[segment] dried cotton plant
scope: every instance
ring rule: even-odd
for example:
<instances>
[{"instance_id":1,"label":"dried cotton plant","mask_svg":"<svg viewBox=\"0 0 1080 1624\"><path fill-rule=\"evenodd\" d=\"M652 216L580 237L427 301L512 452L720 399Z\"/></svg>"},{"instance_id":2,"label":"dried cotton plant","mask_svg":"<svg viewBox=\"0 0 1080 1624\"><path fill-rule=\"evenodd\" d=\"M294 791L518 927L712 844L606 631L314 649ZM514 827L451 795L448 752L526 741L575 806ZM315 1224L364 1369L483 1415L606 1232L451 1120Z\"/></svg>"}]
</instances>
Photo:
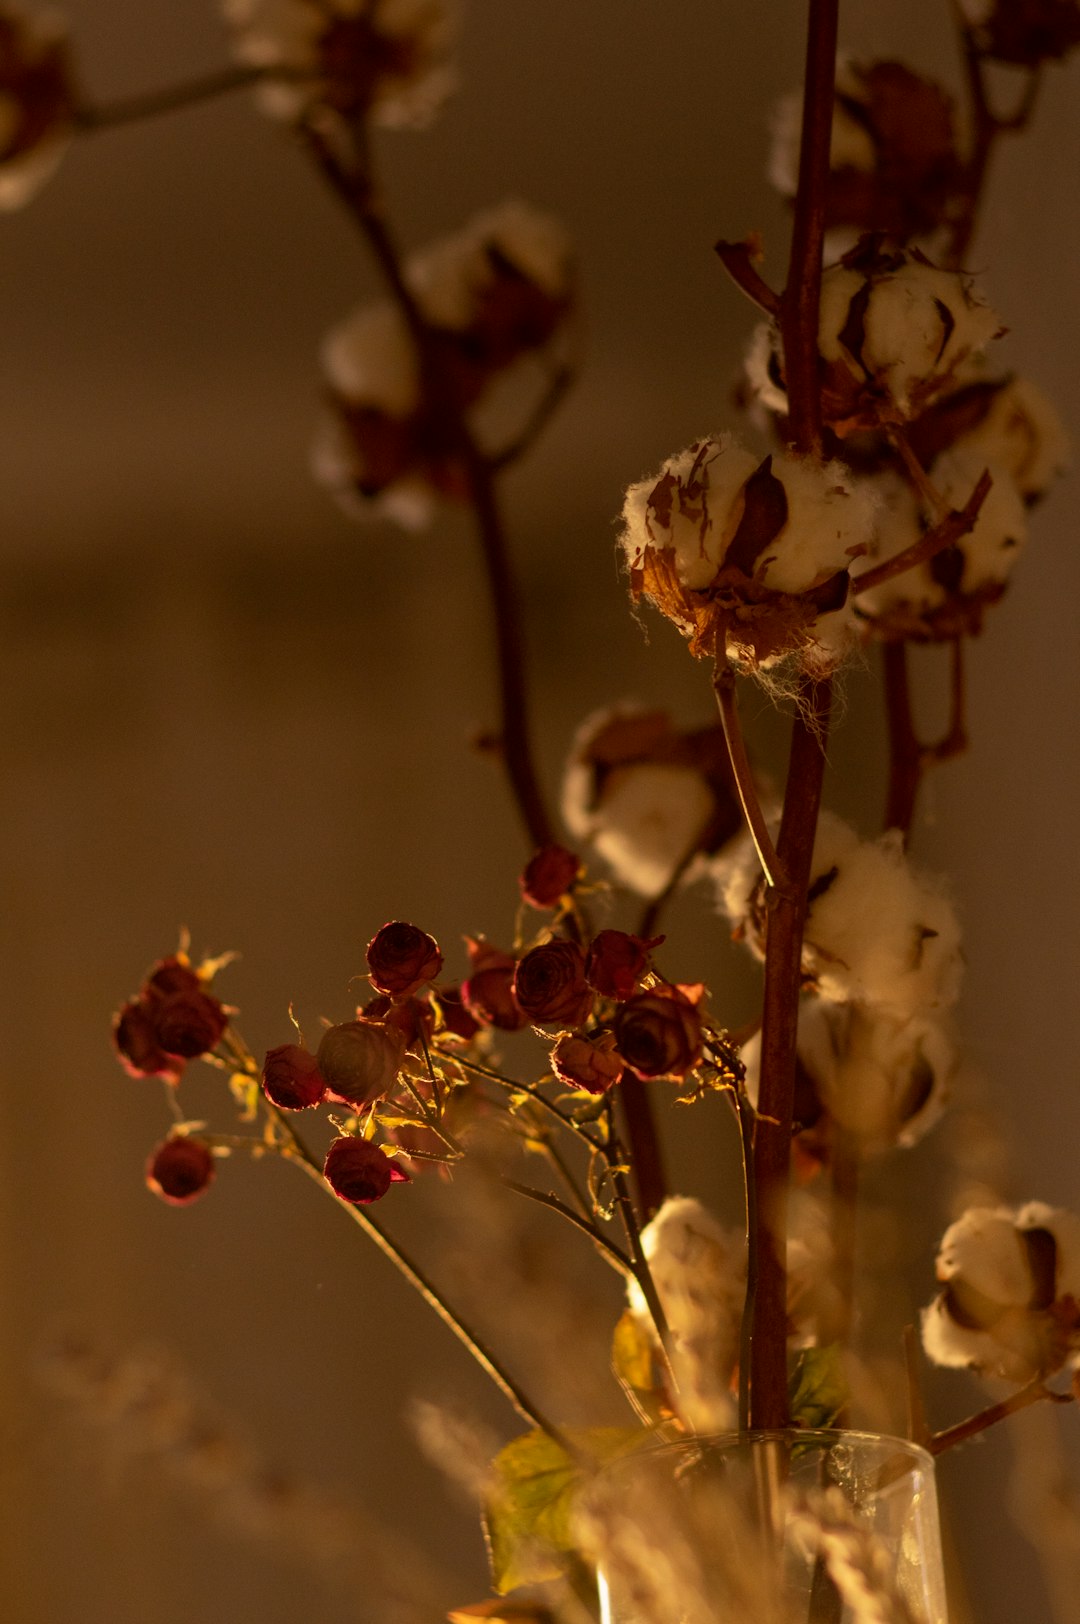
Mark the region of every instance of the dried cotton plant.
<instances>
[{"instance_id":1,"label":"dried cotton plant","mask_svg":"<svg viewBox=\"0 0 1080 1624\"><path fill-rule=\"evenodd\" d=\"M965 745L963 651L1004 593L1038 503L1068 459L1063 429L1036 385L998 365L993 349L1004 324L967 268L992 150L1029 120L1044 67L1080 42L1077 6L1064 0L966 0L956 8L963 95L895 62L838 58L837 0L809 0L805 83L777 111L770 174L794 210L784 289L767 280L760 240L720 241L719 258L764 320L748 349L745 421L711 424L625 491L619 546L632 599L648 601L706 665L715 723L688 730L659 705L618 700L580 724L561 789L566 829L607 867L562 844L534 758L502 474L533 448L573 378L577 294L572 245L559 222L520 199L494 206L427 248L402 248L382 188L372 130L430 123L452 85L456 15L440 0L224 0L231 64L212 80L104 108L81 102L61 35L13 7L0 7L0 202L23 202L75 134L167 111L197 97L252 86L344 207L381 274L385 296L345 317L325 339L314 472L351 514L422 528L451 504L470 519L485 571L497 647L500 758L526 840L518 887L508 875L504 936L444 951L421 923L369 921L364 998L348 998L309 1038L286 1020L253 1051L223 998L239 978L224 959L193 962L186 942L154 966L113 1023L117 1053L131 1076L161 1081L173 1123L146 1166L149 1189L177 1208L205 1197L235 1157L284 1160L332 1198L475 1358L527 1429L484 1460L473 1432L430 1410L419 1423L430 1452L483 1499L497 1600L453 1615L523 1621L594 1612L596 1562L632 1599L627 1621L788 1620L768 1518L786 1503L779 1482L754 1509L712 1485L713 1538L685 1525L688 1502L671 1477L637 1518L634 1460L654 1443L720 1430L810 1428L857 1420L843 1375L858 1311L852 1299L860 1166L913 1144L945 1111L959 1048L953 1017L964 967L960 923L946 883L908 854L915 803L927 771ZM500 1203L511 1197L570 1227L629 1303L614 1327L612 1365L625 1423L565 1426L383 1221L426 1173L442 1176L448 1212L464 1162L478 1171L479 1290L512 1295L497 1249ZM1048 1382L1075 1367L1080 1339L1080 1219L1035 1203L962 1215L945 1235L922 1337L930 1359L1008 1376L1011 1395L938 1434L913 1417L915 1438L938 1454L1026 1405L1071 1397ZM891 1555L836 1487L784 1513L817 1562L811 1619L921 1624L890 1578ZM890 778L884 828L860 832L821 805L835 681L859 657L881 667ZM734 933L765 966L760 1018L738 1031L727 1024L724 989L668 974L663 913L677 885L707 876ZM732 1233L667 1177L657 1121L715 1094L731 1109L743 1155L746 1233ZM951 726L935 744L919 739L912 714L908 662L921 644L946 644L952 657ZM757 682L787 706L791 740L786 772L769 777L744 739L739 700ZM189 1065L217 1067L238 1118L226 1128L192 1120L181 1103ZM793 1173L817 1192L816 1242L788 1230ZM998 111L990 70L1006 62L1020 82L1014 107ZM626 929L606 924L621 887L646 903Z\"/></svg>"}]
</instances>

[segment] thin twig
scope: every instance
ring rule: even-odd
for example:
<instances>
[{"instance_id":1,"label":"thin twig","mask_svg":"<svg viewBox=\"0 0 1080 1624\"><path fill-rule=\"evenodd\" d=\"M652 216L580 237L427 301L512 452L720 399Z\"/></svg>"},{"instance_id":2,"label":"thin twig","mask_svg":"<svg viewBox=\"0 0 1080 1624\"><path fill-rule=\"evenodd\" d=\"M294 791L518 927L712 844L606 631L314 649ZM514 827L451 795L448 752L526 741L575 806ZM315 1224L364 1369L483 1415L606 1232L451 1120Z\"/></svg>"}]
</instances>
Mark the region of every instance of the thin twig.
<instances>
[{"instance_id":1,"label":"thin twig","mask_svg":"<svg viewBox=\"0 0 1080 1624\"><path fill-rule=\"evenodd\" d=\"M778 320L781 313L781 300L779 295L765 282L756 269L755 261L760 258L760 240L753 236L740 242L721 240L715 244L715 250L729 275L742 292L760 309L771 317Z\"/></svg>"},{"instance_id":2,"label":"thin twig","mask_svg":"<svg viewBox=\"0 0 1080 1624\"><path fill-rule=\"evenodd\" d=\"M257 84L294 78L284 73L246 66L233 66L175 85L98 105L88 104L76 108L74 120L77 131L87 134L96 133L122 125L151 119L206 102Z\"/></svg>"},{"instance_id":3,"label":"thin twig","mask_svg":"<svg viewBox=\"0 0 1080 1624\"><path fill-rule=\"evenodd\" d=\"M734 675L727 661L720 657L714 671L713 684L736 792L767 883L773 889L782 889L784 881L782 870L757 792L739 720Z\"/></svg>"},{"instance_id":4,"label":"thin twig","mask_svg":"<svg viewBox=\"0 0 1080 1624\"><path fill-rule=\"evenodd\" d=\"M508 1177L502 1177L499 1182L506 1188L559 1214L576 1227L587 1234L601 1252L612 1261L615 1267L626 1276L634 1278L634 1270L630 1258L617 1246L606 1238L591 1220L580 1215L551 1192L544 1192Z\"/></svg>"},{"instance_id":5,"label":"thin twig","mask_svg":"<svg viewBox=\"0 0 1080 1624\"><path fill-rule=\"evenodd\" d=\"M908 1437L919 1446L925 1447L931 1435L927 1420L920 1378L919 1347L918 1333L914 1325L907 1325L904 1330L903 1340L908 1418Z\"/></svg>"},{"instance_id":6,"label":"thin twig","mask_svg":"<svg viewBox=\"0 0 1080 1624\"><path fill-rule=\"evenodd\" d=\"M532 1100L585 1142L593 1151L603 1152L604 1146L590 1133L585 1125L579 1123L550 1099L535 1085L527 1084L508 1077L492 1069L458 1055L446 1056L466 1070L496 1082L509 1092L523 1094Z\"/></svg>"},{"instance_id":7,"label":"thin twig","mask_svg":"<svg viewBox=\"0 0 1080 1624\"><path fill-rule=\"evenodd\" d=\"M853 579L851 594L856 597L911 569L928 562L939 553L953 545L971 531L992 485L992 479L988 470L984 470L964 508L952 511L942 520L926 532L916 542Z\"/></svg>"},{"instance_id":8,"label":"thin twig","mask_svg":"<svg viewBox=\"0 0 1080 1624\"><path fill-rule=\"evenodd\" d=\"M421 1270L375 1220L359 1206L344 1201L335 1195L335 1200L371 1239L468 1351L523 1419L546 1434L572 1455L577 1453L561 1431L538 1408L485 1344L479 1339ZM266 1101L267 1112L287 1140L286 1158L302 1168L325 1192L330 1190L321 1165L291 1122L271 1102Z\"/></svg>"},{"instance_id":9,"label":"thin twig","mask_svg":"<svg viewBox=\"0 0 1080 1624\"><path fill-rule=\"evenodd\" d=\"M498 472L512 465L530 449L542 433L576 380L576 370L567 363L554 369L545 389L519 432L512 441L489 456L488 461L491 468Z\"/></svg>"},{"instance_id":10,"label":"thin twig","mask_svg":"<svg viewBox=\"0 0 1080 1624\"><path fill-rule=\"evenodd\" d=\"M1073 1403L1072 1394L1056 1392L1046 1387L1040 1377L1006 1399L992 1405L952 1427L931 1435L925 1446L932 1455L937 1456L972 1439L990 1427L1034 1404L1044 1400L1056 1404Z\"/></svg>"}]
</instances>

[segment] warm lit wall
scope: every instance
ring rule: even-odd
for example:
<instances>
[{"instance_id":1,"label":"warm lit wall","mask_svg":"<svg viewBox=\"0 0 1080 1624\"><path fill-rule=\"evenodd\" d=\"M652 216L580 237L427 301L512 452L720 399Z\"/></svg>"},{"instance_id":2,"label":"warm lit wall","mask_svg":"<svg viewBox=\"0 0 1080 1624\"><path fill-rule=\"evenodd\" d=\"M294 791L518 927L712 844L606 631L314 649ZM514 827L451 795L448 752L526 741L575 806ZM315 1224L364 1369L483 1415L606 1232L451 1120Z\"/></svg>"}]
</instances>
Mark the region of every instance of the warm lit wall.
<instances>
[{"instance_id":1,"label":"warm lit wall","mask_svg":"<svg viewBox=\"0 0 1080 1624\"><path fill-rule=\"evenodd\" d=\"M289 1000L310 1021L343 1013L366 939L386 917L414 918L451 945L464 929L509 934L520 846L500 783L463 742L493 715L482 586L461 521L416 538L350 525L310 483L305 463L321 333L374 285L359 243L288 143L241 99L86 141L26 214L0 221L0 701L3 717L3 1092L0 1108L4 1385L0 1413L5 1615L13 1624L224 1624L369 1617L356 1573L329 1580L218 1525L151 1466L124 1459L41 1383L43 1347L70 1328L122 1356L146 1342L172 1349L212 1408L283 1469L377 1502L448 1570L444 1602L478 1599L485 1580L474 1520L435 1484L399 1419L412 1395L449 1396L501 1429L508 1419L466 1361L332 1208L281 1167L227 1166L211 1198L189 1213L167 1212L141 1189L141 1160L166 1123L157 1088L125 1080L108 1053L108 1015L186 922L198 948L243 950L222 983L255 1047L286 1040ZM687 720L709 715L706 679L662 626L647 645L627 613L610 528L625 485L724 414L750 315L710 252L715 238L764 227L777 276L785 223L762 178L769 102L798 77L802 5L624 0L472 0L462 54L462 92L431 135L387 139L386 170L404 238L420 242L501 196L518 194L561 211L580 247L589 366L579 391L508 495L528 611L543 758L552 775L577 718L610 698L668 696ZM971 966L963 1021L1015 1146L1011 1194L1080 1205L1075 1156L1078 778L1075 761L1080 571L1069 486L1039 516L1031 552L972 664L973 755L934 784L918 841L922 855L954 876ZM1001 159L975 258L1013 334L1010 352L1080 423L1074 271L1080 246L1075 65L1049 75L1036 133ZM70 6L88 85L101 99L213 67L222 53L213 0L75 0ZM996 1443L953 1471L978 1497L973 1589L979 1624L1045 1617L1002 1510L1007 1453ZM847 6L853 47L906 50L915 66L951 72L942 0ZM873 709L852 677L849 730L835 749L843 803L872 817L882 769ZM678 905L678 973L732 976L703 901ZM396 1215L418 1246L443 1234L430 1191L414 1217L396 1192ZM570 1413L581 1366L603 1355L569 1346L554 1406ZM934 1388L949 1420L977 1395L959 1376ZM686 1177L706 1192L709 1136ZM211 1084L194 1088L191 1109L210 1109Z\"/></svg>"}]
</instances>

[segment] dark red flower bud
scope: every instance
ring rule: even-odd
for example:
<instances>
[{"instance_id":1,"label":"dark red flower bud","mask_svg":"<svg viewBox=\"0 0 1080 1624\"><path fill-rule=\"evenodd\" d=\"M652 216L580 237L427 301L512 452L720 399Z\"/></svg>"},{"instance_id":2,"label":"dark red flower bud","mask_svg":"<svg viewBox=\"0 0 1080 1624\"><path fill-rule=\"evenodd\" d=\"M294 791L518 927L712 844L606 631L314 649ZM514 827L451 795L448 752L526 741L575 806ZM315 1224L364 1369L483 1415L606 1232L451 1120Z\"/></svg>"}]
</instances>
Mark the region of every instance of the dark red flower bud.
<instances>
[{"instance_id":1,"label":"dark red flower bud","mask_svg":"<svg viewBox=\"0 0 1080 1624\"><path fill-rule=\"evenodd\" d=\"M393 998L405 998L438 975L443 963L442 955L434 939L414 925L399 921L385 924L369 942L366 953L371 982L377 991Z\"/></svg>"},{"instance_id":2,"label":"dark red flower bud","mask_svg":"<svg viewBox=\"0 0 1080 1624\"><path fill-rule=\"evenodd\" d=\"M192 1059L211 1051L224 1033L228 1023L223 1005L200 985L193 990L182 990L149 1000L147 1005L160 1048L170 1054Z\"/></svg>"},{"instance_id":3,"label":"dark red flower bud","mask_svg":"<svg viewBox=\"0 0 1080 1624\"><path fill-rule=\"evenodd\" d=\"M163 1200L172 1205L186 1205L203 1195L216 1174L215 1159L209 1146L200 1139L176 1135L157 1146L147 1163L146 1180L148 1187Z\"/></svg>"},{"instance_id":4,"label":"dark red flower bud","mask_svg":"<svg viewBox=\"0 0 1080 1624\"><path fill-rule=\"evenodd\" d=\"M664 941L664 936L646 940L614 928L600 931L589 948L585 968L585 977L590 986L603 996L622 1001L632 997L638 982L648 967L650 950Z\"/></svg>"},{"instance_id":5,"label":"dark red flower bud","mask_svg":"<svg viewBox=\"0 0 1080 1624\"><path fill-rule=\"evenodd\" d=\"M422 1053L424 1044L430 1042L434 1029L434 1013L427 1000L411 997L399 1002L392 999L382 993L367 1001L359 1013L364 1019L381 1021L398 1030L404 1039L407 1050Z\"/></svg>"},{"instance_id":6,"label":"dark red flower bud","mask_svg":"<svg viewBox=\"0 0 1080 1624\"><path fill-rule=\"evenodd\" d=\"M286 1044L267 1051L262 1072L262 1088L271 1102L283 1110L302 1110L318 1106L326 1096L327 1088L316 1059L306 1048L295 1044Z\"/></svg>"},{"instance_id":7,"label":"dark red flower bud","mask_svg":"<svg viewBox=\"0 0 1080 1624\"><path fill-rule=\"evenodd\" d=\"M333 1026L325 1032L317 1053L317 1063L331 1097L343 1103L361 1106L385 1095L393 1087L404 1058L405 1042L400 1031L383 1023L362 1019Z\"/></svg>"},{"instance_id":8,"label":"dark red flower bud","mask_svg":"<svg viewBox=\"0 0 1080 1624\"><path fill-rule=\"evenodd\" d=\"M372 1142L355 1137L341 1137L331 1144L324 1163L324 1175L334 1192L341 1200L354 1204L366 1204L384 1197L392 1182L407 1182L410 1176Z\"/></svg>"},{"instance_id":9,"label":"dark red flower bud","mask_svg":"<svg viewBox=\"0 0 1080 1624\"><path fill-rule=\"evenodd\" d=\"M616 1050L614 1034L605 1031L596 1041L580 1034L562 1033L551 1052L551 1065L556 1076L568 1086L597 1095L605 1092L621 1079L625 1068L624 1060Z\"/></svg>"},{"instance_id":10,"label":"dark red flower bud","mask_svg":"<svg viewBox=\"0 0 1080 1624\"><path fill-rule=\"evenodd\" d=\"M514 957L493 947L482 940L467 939L472 972L461 988L461 997L467 1009L480 1024L510 1031L519 1030L528 1024L528 1018L519 1007L514 996L513 985L517 962Z\"/></svg>"},{"instance_id":11,"label":"dark red flower bud","mask_svg":"<svg viewBox=\"0 0 1080 1624\"><path fill-rule=\"evenodd\" d=\"M513 984L513 993L518 1005L531 1021L544 1024L557 1022L569 1026L581 1025L591 1011L593 995L584 978L585 959L581 948L573 942L559 938L528 951L519 962Z\"/></svg>"},{"instance_id":12,"label":"dark red flower bud","mask_svg":"<svg viewBox=\"0 0 1080 1624\"><path fill-rule=\"evenodd\" d=\"M441 1016L446 1034L469 1042L480 1029L480 1025L463 1002L461 986L451 985L432 989L432 996Z\"/></svg>"},{"instance_id":13,"label":"dark red flower bud","mask_svg":"<svg viewBox=\"0 0 1080 1624\"><path fill-rule=\"evenodd\" d=\"M202 992L204 984L196 972L185 958L170 956L158 962L147 977L139 996L150 1003L156 998L180 993L195 994Z\"/></svg>"},{"instance_id":14,"label":"dark red flower bud","mask_svg":"<svg viewBox=\"0 0 1080 1624\"><path fill-rule=\"evenodd\" d=\"M519 885L523 899L537 909L547 909L556 907L564 895L572 889L581 872L581 862L576 854L558 845L549 845L541 848L534 854L519 877Z\"/></svg>"},{"instance_id":15,"label":"dark red flower bud","mask_svg":"<svg viewBox=\"0 0 1080 1624\"><path fill-rule=\"evenodd\" d=\"M125 1005L114 1020L113 1040L119 1056L126 1070L133 1076L161 1076L175 1082L184 1069L184 1061L175 1054L168 1054L161 1048L154 1023L147 1006L142 1000L134 1000Z\"/></svg>"},{"instance_id":16,"label":"dark red flower bud","mask_svg":"<svg viewBox=\"0 0 1080 1624\"><path fill-rule=\"evenodd\" d=\"M620 1006L614 1021L615 1041L629 1068L642 1079L661 1077L680 1079L697 1063L703 1042L701 1021L696 1004L679 989L671 987L638 994Z\"/></svg>"}]
</instances>

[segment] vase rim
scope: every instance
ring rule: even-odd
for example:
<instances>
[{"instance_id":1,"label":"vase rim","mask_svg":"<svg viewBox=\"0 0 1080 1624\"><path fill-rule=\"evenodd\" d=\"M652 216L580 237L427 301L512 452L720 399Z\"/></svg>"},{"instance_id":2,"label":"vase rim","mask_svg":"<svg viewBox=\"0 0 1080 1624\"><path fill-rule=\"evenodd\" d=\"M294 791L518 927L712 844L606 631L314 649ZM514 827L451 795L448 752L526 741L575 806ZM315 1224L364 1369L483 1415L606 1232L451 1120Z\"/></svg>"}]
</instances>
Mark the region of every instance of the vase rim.
<instances>
[{"instance_id":1,"label":"vase rim","mask_svg":"<svg viewBox=\"0 0 1080 1624\"><path fill-rule=\"evenodd\" d=\"M910 1439L886 1433L839 1427L811 1428L792 1427L788 1428L730 1430L686 1436L656 1443L647 1453L682 1450L699 1446L715 1448L737 1446L742 1444L775 1442L832 1445L841 1441L858 1445L890 1448L918 1459L931 1468L935 1466L935 1458L926 1447Z\"/></svg>"}]
</instances>

